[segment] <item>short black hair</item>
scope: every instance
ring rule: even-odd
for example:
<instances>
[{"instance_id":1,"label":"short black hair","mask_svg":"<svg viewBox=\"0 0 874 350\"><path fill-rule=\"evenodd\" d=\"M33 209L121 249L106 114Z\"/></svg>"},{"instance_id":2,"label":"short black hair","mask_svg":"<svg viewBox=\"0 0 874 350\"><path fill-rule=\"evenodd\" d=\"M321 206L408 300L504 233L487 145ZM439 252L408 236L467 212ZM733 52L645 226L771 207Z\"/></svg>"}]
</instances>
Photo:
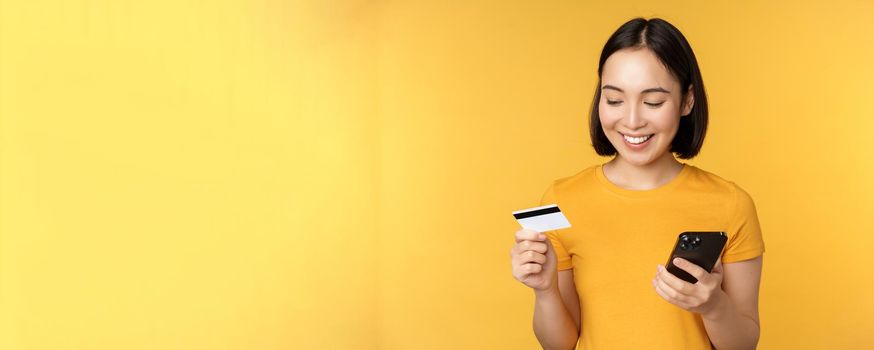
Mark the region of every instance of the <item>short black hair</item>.
<instances>
[{"instance_id":1,"label":"short black hair","mask_svg":"<svg viewBox=\"0 0 874 350\"><path fill-rule=\"evenodd\" d=\"M603 47L598 66L598 80L590 116L590 134L595 152L602 156L613 156L617 152L604 133L599 116L599 104L601 97L601 77L605 61L616 51L627 48L649 48L680 83L681 91L681 101L685 101L687 91L691 84L694 103L690 113L680 118L679 128L672 142L670 151L683 159L691 159L699 153L705 136L708 122L708 109L705 91L697 60L687 40L679 30L667 21L659 18L646 19L642 18L635 18L625 23L614 32Z\"/></svg>"}]
</instances>

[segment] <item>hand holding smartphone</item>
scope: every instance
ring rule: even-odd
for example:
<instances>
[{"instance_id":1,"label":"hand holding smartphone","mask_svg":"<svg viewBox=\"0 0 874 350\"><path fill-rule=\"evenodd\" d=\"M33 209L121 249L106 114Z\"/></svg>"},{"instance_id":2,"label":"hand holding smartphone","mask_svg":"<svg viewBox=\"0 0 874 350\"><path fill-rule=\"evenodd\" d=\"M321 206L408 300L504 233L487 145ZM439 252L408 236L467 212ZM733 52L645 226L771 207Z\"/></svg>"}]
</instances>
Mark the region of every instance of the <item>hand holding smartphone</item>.
<instances>
[{"instance_id":1,"label":"hand holding smartphone","mask_svg":"<svg viewBox=\"0 0 874 350\"><path fill-rule=\"evenodd\" d=\"M709 272L711 272L715 264L722 252L727 240L727 235L723 232L684 232L679 235L670 257L666 265L666 269L674 275L681 279L693 284L697 282L696 278L673 264L674 258L679 257L685 259Z\"/></svg>"}]
</instances>

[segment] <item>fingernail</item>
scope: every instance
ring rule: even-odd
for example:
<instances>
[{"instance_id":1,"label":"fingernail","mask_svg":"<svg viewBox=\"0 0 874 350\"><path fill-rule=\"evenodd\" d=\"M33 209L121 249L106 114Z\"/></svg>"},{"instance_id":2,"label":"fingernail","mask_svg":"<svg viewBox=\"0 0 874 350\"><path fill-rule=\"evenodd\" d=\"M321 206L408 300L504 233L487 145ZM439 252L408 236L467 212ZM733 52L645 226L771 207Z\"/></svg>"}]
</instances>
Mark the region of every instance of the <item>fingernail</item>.
<instances>
[{"instance_id":1,"label":"fingernail","mask_svg":"<svg viewBox=\"0 0 874 350\"><path fill-rule=\"evenodd\" d=\"M682 263L682 262L680 258L674 258L673 263L676 265L678 265Z\"/></svg>"},{"instance_id":2,"label":"fingernail","mask_svg":"<svg viewBox=\"0 0 874 350\"><path fill-rule=\"evenodd\" d=\"M538 234L538 238L539 240L543 240L547 237L545 235L541 234L539 236Z\"/></svg>"}]
</instances>

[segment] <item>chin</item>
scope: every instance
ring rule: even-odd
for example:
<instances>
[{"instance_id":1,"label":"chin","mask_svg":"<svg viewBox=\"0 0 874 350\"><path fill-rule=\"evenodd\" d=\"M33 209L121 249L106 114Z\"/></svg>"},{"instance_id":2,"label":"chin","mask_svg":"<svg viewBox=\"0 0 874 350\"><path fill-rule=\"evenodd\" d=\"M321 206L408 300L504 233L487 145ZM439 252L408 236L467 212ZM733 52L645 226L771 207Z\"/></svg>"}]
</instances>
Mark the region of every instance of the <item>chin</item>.
<instances>
[{"instance_id":1,"label":"chin","mask_svg":"<svg viewBox=\"0 0 874 350\"><path fill-rule=\"evenodd\" d=\"M624 150L622 151L617 151L617 154L619 154L625 162L631 165L638 166L644 166L649 165L655 162L665 155L660 152L647 152L643 153Z\"/></svg>"},{"instance_id":2,"label":"chin","mask_svg":"<svg viewBox=\"0 0 874 350\"><path fill-rule=\"evenodd\" d=\"M623 156L624 161L630 165L639 166L645 166L650 164L654 162L656 158L645 155L634 155L630 156Z\"/></svg>"}]
</instances>

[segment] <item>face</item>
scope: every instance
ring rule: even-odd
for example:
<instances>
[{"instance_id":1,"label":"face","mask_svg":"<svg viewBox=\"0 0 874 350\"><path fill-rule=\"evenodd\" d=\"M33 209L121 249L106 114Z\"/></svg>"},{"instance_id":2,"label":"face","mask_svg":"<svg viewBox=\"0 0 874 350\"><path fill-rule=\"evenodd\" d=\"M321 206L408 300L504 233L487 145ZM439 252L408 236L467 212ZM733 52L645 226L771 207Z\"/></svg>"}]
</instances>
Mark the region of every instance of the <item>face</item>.
<instances>
[{"instance_id":1,"label":"face","mask_svg":"<svg viewBox=\"0 0 874 350\"><path fill-rule=\"evenodd\" d=\"M602 68L601 87L601 97L599 103L599 113L603 131L618 153L618 158L631 164L640 166L650 164L663 157L673 157L670 151L671 143L678 129L681 116L686 115L691 111L693 100L690 86L688 91L686 101L681 101L680 83L659 60L653 52L646 48L618 50L609 57Z\"/></svg>"}]
</instances>

